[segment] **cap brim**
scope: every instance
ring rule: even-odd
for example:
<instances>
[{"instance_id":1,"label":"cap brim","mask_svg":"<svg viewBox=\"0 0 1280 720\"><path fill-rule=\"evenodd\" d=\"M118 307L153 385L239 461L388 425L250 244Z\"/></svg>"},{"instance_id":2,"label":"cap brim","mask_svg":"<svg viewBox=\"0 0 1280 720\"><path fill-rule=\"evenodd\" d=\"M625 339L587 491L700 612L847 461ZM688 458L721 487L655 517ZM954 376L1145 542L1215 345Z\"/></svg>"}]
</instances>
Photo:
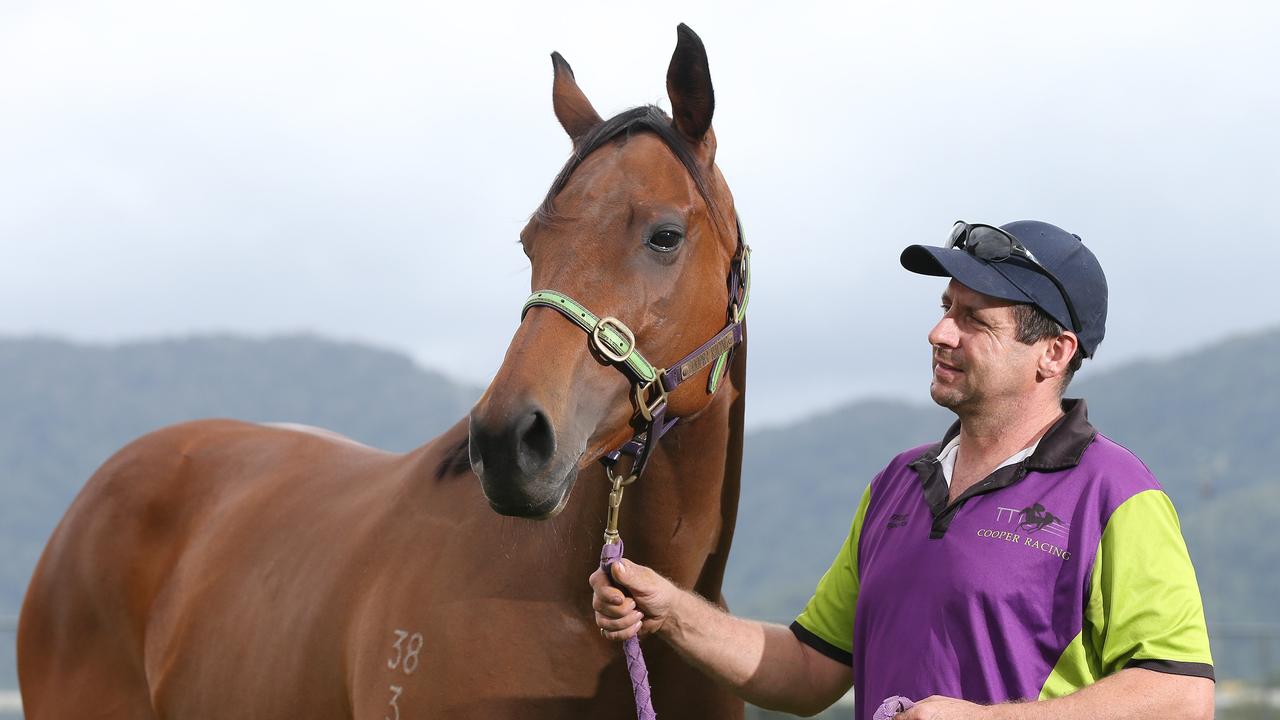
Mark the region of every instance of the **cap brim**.
<instances>
[{"instance_id":1,"label":"cap brim","mask_svg":"<svg viewBox=\"0 0 1280 720\"><path fill-rule=\"evenodd\" d=\"M901 253L900 262L905 269L918 274L951 278L970 289L985 295L1020 303L1035 303L1034 299L1030 297L993 265L979 260L963 250L923 245L911 245Z\"/></svg>"}]
</instances>

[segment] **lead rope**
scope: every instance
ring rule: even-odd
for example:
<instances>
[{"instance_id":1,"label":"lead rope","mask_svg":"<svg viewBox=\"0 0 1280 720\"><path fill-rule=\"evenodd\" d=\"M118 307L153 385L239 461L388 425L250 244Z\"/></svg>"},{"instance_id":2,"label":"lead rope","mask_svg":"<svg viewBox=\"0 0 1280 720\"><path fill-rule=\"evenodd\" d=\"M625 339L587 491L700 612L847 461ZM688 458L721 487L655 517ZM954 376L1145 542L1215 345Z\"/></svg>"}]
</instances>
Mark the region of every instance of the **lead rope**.
<instances>
[{"instance_id":1,"label":"lead rope","mask_svg":"<svg viewBox=\"0 0 1280 720\"><path fill-rule=\"evenodd\" d=\"M624 545L618 531L619 512L623 493L626 486L637 479L637 475L624 476L615 474L611 466L606 466L606 472L612 484L609 500L608 513L603 545L600 558L600 567L615 587L621 587L612 574L612 566L622 560ZM656 713L653 707L649 677L638 634L623 641L623 651L631 683L638 720L656 720Z\"/></svg>"},{"instance_id":2,"label":"lead rope","mask_svg":"<svg viewBox=\"0 0 1280 720\"><path fill-rule=\"evenodd\" d=\"M623 641L623 649L629 676L631 681L638 720L656 720L656 713L653 706L651 690L647 668L637 635ZM620 538L615 543L606 542L602 549L600 567L612 579L611 566L622 559L623 544Z\"/></svg>"}]
</instances>

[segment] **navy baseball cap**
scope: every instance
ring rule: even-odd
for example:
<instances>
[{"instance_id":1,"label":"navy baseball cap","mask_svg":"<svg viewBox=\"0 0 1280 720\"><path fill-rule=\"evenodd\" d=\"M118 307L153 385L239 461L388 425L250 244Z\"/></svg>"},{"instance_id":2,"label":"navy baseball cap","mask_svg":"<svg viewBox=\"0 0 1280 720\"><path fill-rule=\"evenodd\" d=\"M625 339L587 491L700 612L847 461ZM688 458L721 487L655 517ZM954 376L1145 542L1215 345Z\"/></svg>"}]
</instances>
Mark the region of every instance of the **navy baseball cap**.
<instances>
[{"instance_id":1,"label":"navy baseball cap","mask_svg":"<svg viewBox=\"0 0 1280 720\"><path fill-rule=\"evenodd\" d=\"M993 297L1037 306L1065 328L1074 328L1067 302L1057 285L1033 263L1016 254L999 261L984 260L963 249L912 244L901 253L900 262L907 270L924 275L950 277L972 290ZM1106 279L1096 258L1079 237L1048 223L1036 221L1017 221L999 227L1029 251L1041 265L1058 279L1069 298L1080 324L1075 330L1081 348L1086 356L1092 357L1105 334L1108 295Z\"/></svg>"}]
</instances>

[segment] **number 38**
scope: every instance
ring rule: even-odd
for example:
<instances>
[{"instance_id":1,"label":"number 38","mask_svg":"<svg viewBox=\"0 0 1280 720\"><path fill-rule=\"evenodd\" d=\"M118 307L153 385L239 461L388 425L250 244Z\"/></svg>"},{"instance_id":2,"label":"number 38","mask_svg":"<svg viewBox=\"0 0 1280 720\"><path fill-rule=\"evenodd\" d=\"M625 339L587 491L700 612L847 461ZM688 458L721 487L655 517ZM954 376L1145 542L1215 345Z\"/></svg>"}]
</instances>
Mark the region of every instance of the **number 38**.
<instances>
[{"instance_id":1,"label":"number 38","mask_svg":"<svg viewBox=\"0 0 1280 720\"><path fill-rule=\"evenodd\" d=\"M412 674L418 667L419 657L424 641L421 633L411 633L397 628L394 632L397 638L393 646L396 655L387 661L388 668L393 670L400 667L406 675Z\"/></svg>"}]
</instances>

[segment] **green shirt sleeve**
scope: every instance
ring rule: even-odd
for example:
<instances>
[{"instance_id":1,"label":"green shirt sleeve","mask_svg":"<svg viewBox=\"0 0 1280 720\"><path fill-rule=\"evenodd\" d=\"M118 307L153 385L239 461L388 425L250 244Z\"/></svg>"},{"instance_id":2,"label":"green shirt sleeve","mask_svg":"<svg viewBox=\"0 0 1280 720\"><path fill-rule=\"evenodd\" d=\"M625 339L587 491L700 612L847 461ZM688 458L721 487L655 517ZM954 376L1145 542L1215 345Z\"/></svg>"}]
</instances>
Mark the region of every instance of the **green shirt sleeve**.
<instances>
[{"instance_id":1,"label":"green shirt sleeve","mask_svg":"<svg viewBox=\"0 0 1280 720\"><path fill-rule=\"evenodd\" d=\"M849 533L831 565L819 582L811 598L792 624L791 629L799 639L825 655L845 664L852 664L852 630L860 583L857 561L859 540L872 489L869 485L863 494Z\"/></svg>"},{"instance_id":2,"label":"green shirt sleeve","mask_svg":"<svg viewBox=\"0 0 1280 720\"><path fill-rule=\"evenodd\" d=\"M1113 512L1104 530L1093 569L1091 591L1086 613L1085 643L1091 650L1102 675L1108 675L1130 666L1177 674L1213 678L1212 660L1200 592L1174 507L1165 492L1150 489L1130 497Z\"/></svg>"}]
</instances>

